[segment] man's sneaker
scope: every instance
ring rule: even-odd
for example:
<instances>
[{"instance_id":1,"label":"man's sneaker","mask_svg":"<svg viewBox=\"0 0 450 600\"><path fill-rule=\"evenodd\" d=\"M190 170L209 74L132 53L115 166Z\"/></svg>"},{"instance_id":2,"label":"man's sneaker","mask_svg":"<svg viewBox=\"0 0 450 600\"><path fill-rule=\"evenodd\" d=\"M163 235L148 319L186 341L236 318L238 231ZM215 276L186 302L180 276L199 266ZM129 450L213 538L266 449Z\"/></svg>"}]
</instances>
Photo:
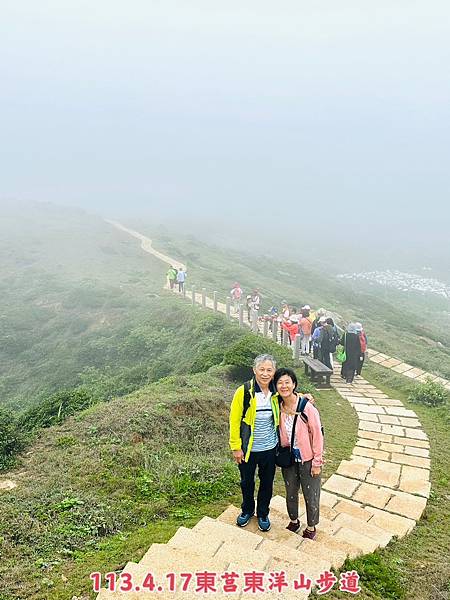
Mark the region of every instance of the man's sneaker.
<instances>
[{"instance_id":1,"label":"man's sneaker","mask_svg":"<svg viewBox=\"0 0 450 600\"><path fill-rule=\"evenodd\" d=\"M302 537L304 538L313 540L316 539L317 535L316 529L315 526L313 531L312 529L312 531L306 528L305 529L303 532Z\"/></svg>"},{"instance_id":2,"label":"man's sneaker","mask_svg":"<svg viewBox=\"0 0 450 600\"><path fill-rule=\"evenodd\" d=\"M245 527L249 522L253 515L254 514L248 513L242 513L237 517L236 522L236 524L240 527Z\"/></svg>"},{"instance_id":3,"label":"man's sneaker","mask_svg":"<svg viewBox=\"0 0 450 600\"><path fill-rule=\"evenodd\" d=\"M286 528L288 530L294 533L295 533L300 529L301 525L299 520L298 518L296 522L293 522L291 521Z\"/></svg>"},{"instance_id":4,"label":"man's sneaker","mask_svg":"<svg viewBox=\"0 0 450 600\"><path fill-rule=\"evenodd\" d=\"M268 517L262 518L264 517L258 517L258 526L261 531L265 532L270 530L271 526L271 525L270 521Z\"/></svg>"}]
</instances>

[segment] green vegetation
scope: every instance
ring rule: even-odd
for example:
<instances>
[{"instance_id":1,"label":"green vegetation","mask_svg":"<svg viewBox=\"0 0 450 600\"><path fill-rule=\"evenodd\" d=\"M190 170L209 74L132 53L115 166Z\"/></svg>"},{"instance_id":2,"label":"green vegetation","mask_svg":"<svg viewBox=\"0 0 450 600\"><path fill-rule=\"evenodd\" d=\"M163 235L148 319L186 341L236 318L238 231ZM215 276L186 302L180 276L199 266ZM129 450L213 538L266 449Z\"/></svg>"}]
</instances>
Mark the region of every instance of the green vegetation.
<instances>
[{"instance_id":1,"label":"green vegetation","mask_svg":"<svg viewBox=\"0 0 450 600\"><path fill-rule=\"evenodd\" d=\"M164 232L141 223L135 226L142 233L151 235L155 248L188 263L189 283L220 292L223 298L229 294L231 283L238 279L246 294L255 288L260 290L263 300L262 309L267 310L272 304L280 306L282 299L297 307L307 303L316 308L323 306L337 316L341 323L358 320L363 323L369 338L369 346L405 361L432 373L450 378L450 312L448 299L433 296L425 300L419 296L404 294L397 290L386 290L373 286L365 287L318 272L302 264L276 259L277 252L276 243L267 246L267 256L255 256L240 250L224 249L203 243L191 236L177 234L170 237Z\"/></svg>"},{"instance_id":2,"label":"green vegetation","mask_svg":"<svg viewBox=\"0 0 450 600\"><path fill-rule=\"evenodd\" d=\"M9 411L0 407L0 471L8 469L14 465L16 455L25 447L25 437L21 431L19 423L11 411Z\"/></svg>"},{"instance_id":3,"label":"green vegetation","mask_svg":"<svg viewBox=\"0 0 450 600\"><path fill-rule=\"evenodd\" d=\"M261 354L271 354L276 359L277 363L288 366L292 364L292 351L270 340L259 337L249 333L227 349L224 354L224 360L225 364L240 367L252 368L255 357Z\"/></svg>"},{"instance_id":4,"label":"green vegetation","mask_svg":"<svg viewBox=\"0 0 450 600\"><path fill-rule=\"evenodd\" d=\"M95 405L70 417L63 423L44 430L31 448L31 454L22 458L20 474L10 473L19 485L16 489L0 496L0 535L2 539L2 573L5 597L23 600L61 600L90 593L89 573L94 570L105 572L119 568L129 560L139 560L152 542L167 541L180 525L191 526L205 514L217 517L230 503L239 504L239 472L231 460L228 444L228 420L229 404L238 382L230 379L233 370L228 367L215 367L206 373L172 376L144 387L128 396ZM316 396L327 433L326 476L332 473L341 459L349 456L356 439L356 416L351 407L332 390L321 390ZM283 493L284 485L278 473L275 487L276 493Z\"/></svg>"},{"instance_id":5,"label":"green vegetation","mask_svg":"<svg viewBox=\"0 0 450 600\"><path fill-rule=\"evenodd\" d=\"M448 395L446 389L440 383L436 383L429 379L425 382L416 384L407 398L412 402L420 403L432 406L436 406L445 404Z\"/></svg>"},{"instance_id":6,"label":"green vegetation","mask_svg":"<svg viewBox=\"0 0 450 600\"><path fill-rule=\"evenodd\" d=\"M20 224L20 234L12 215L1 222L0 250L7 259L0 283L0 403L0 470L18 465L9 475L19 487L0 495L1 600L64 600L73 596L91 598L89 572L119 570L129 560L139 560L152 542L166 542L180 525L191 526L205 514L216 516L231 503L239 503L239 476L228 451L228 408L234 389L248 373L253 357L260 352L274 353L282 365L291 362L289 351L245 332L219 315L193 308L161 289L167 266L140 251L137 241L82 213L51 208L28 214ZM448 330L417 316L417 308L394 303L394 296L375 297L292 264L282 264L270 258L255 263L254 257L214 249L187 237L176 241L160 238L160 247L188 262L189 282L228 294L230 282L238 278L246 288L259 287L267 307L284 299L297 306L303 303L335 309L344 319L363 320L373 346L437 373L448 375ZM387 548L345 564L343 570L355 569L361 574L362 600L442 598L448 596L450 531L449 404L439 402L440 394L370 363L363 374L371 381L415 410L431 440L432 493L423 518L408 537L391 542ZM356 440L357 418L350 405L331 389L315 393L326 433L325 478L335 471L340 461L349 456ZM285 493L280 474L276 476L275 493ZM300 387L310 390L310 384L300 376ZM333 591L329 598L344 598L348 595ZM433 308L440 315L439 301ZM26 442L28 452L20 456Z\"/></svg>"}]
</instances>

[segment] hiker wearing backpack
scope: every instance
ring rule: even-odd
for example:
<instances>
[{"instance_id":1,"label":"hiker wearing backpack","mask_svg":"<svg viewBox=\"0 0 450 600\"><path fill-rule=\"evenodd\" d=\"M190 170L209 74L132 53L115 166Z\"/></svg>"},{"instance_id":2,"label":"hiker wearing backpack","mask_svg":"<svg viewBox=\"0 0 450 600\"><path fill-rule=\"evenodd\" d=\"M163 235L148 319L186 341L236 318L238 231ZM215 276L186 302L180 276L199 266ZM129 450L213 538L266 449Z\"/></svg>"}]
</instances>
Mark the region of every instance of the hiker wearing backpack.
<instances>
[{"instance_id":1,"label":"hiker wearing backpack","mask_svg":"<svg viewBox=\"0 0 450 600\"><path fill-rule=\"evenodd\" d=\"M344 346L345 354L345 358L341 368L341 377L346 380L347 383L353 383L353 380L359 366L361 353L361 348L359 335L357 332L355 323L350 323L347 327L346 331L343 335L340 344Z\"/></svg>"},{"instance_id":2,"label":"hiker wearing backpack","mask_svg":"<svg viewBox=\"0 0 450 600\"><path fill-rule=\"evenodd\" d=\"M322 338L322 330L326 320L325 316L321 316L318 320L317 325L313 330L312 336L313 358L320 360L321 342Z\"/></svg>"},{"instance_id":3,"label":"hiker wearing backpack","mask_svg":"<svg viewBox=\"0 0 450 600\"><path fill-rule=\"evenodd\" d=\"M175 267L171 265L167 272L167 277L170 289L173 290L177 279L177 275L178 271Z\"/></svg>"},{"instance_id":4,"label":"hiker wearing backpack","mask_svg":"<svg viewBox=\"0 0 450 600\"><path fill-rule=\"evenodd\" d=\"M256 509L259 529L264 532L270 530L269 508L273 490L273 482L276 468L275 461L275 451L278 443L279 405L272 382L276 367L275 359L271 355L263 354L254 359L253 378L237 389L232 400L230 411L230 445L234 460L238 465L240 471L242 496L241 514L237 517L236 524L245 528L255 512L255 472L258 467L259 487L257 496Z\"/></svg>"},{"instance_id":5,"label":"hiker wearing backpack","mask_svg":"<svg viewBox=\"0 0 450 600\"><path fill-rule=\"evenodd\" d=\"M290 447L288 466L282 466L282 475L285 483L287 511L291 522L286 527L289 531L297 532L301 526L299 519L299 491L301 486L306 508L307 525L303 532L302 537L313 540L317 537L316 526L319 522L320 493L321 485L321 470L323 463L323 432L319 412L311 402L312 398L307 395L300 395L296 392L297 384L297 378L293 370L285 368L280 368L275 372L274 381L280 403L280 418L279 435L281 448Z\"/></svg>"},{"instance_id":6,"label":"hiker wearing backpack","mask_svg":"<svg viewBox=\"0 0 450 600\"><path fill-rule=\"evenodd\" d=\"M367 350L367 336L365 332L361 323L357 322L355 325L356 333L358 334L360 343L360 349L361 351L359 359L358 367L356 371L356 375L361 375L362 369L364 362Z\"/></svg>"},{"instance_id":7,"label":"hiker wearing backpack","mask_svg":"<svg viewBox=\"0 0 450 600\"><path fill-rule=\"evenodd\" d=\"M333 370L333 353L335 352L340 340L339 334L332 318L327 317L322 329L320 344L319 359L321 362Z\"/></svg>"}]
</instances>

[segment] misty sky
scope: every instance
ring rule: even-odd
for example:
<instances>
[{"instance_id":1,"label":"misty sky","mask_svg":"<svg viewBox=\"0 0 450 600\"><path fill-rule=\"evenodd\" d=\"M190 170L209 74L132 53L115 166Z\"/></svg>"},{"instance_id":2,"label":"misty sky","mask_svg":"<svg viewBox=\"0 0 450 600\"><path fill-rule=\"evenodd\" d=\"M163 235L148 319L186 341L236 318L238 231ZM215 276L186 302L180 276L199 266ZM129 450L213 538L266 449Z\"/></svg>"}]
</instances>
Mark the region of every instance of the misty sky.
<instances>
[{"instance_id":1,"label":"misty sky","mask_svg":"<svg viewBox=\"0 0 450 600\"><path fill-rule=\"evenodd\" d=\"M265 1L209 0L95 0L8 0L1 2L0 35L0 105L1 157L0 198L47 201L87 207L109 216L157 210L164 215L233 214L286 215L288 224L304 215L322 215L337 226L348 223L370 228L389 222L442 231L449 223L450 2L446 1L382 0Z\"/></svg>"}]
</instances>

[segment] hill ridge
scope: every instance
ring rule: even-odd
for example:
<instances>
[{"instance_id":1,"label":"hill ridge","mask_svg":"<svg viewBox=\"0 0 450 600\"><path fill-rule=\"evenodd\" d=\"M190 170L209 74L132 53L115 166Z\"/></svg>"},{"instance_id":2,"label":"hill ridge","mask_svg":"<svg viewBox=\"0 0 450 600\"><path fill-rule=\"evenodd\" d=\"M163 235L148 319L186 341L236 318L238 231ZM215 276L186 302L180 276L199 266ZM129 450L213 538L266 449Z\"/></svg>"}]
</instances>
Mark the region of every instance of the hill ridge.
<instances>
[{"instance_id":1,"label":"hill ridge","mask_svg":"<svg viewBox=\"0 0 450 600\"><path fill-rule=\"evenodd\" d=\"M333 375L330 381L338 393L352 405L359 418L358 438L350 459L341 461L337 471L322 484L321 517L317 542L312 543L285 529L285 500L279 496L273 497L271 505L272 530L264 535L257 534L256 522L251 522L245 532L234 525L239 509L230 505L216 520L205 516L192 530L181 527L167 544L153 544L139 563L128 563L124 570L133 577L135 587L142 585L149 571L162 582L167 573L206 570L216 573L236 571L238 575L251 568L273 572L280 570L293 577L301 571L314 582L324 571L342 566L346 558L372 552L377 548L386 546L393 536L402 537L410 532L423 513L430 493L430 464L428 439L415 412L405 408L400 400L389 397L359 375L353 384L345 384L338 375ZM135 589L131 592L101 590L97 600L117 598L139 599L153 596L161 598L186 598L186 592L175 586L173 591L159 591L156 586L153 593ZM276 597L286 599L308 597L309 590L295 590L289 587L280 591L271 590L257 595L266 598ZM205 308L226 312L226 305L194 292L193 303L200 301ZM157 256L149 238L120 226L119 228L140 239L144 250ZM240 597L244 592L241 584L233 595L221 589L213 597ZM375 353L379 363L387 362L389 357ZM176 261L163 254L165 262L176 265Z\"/></svg>"}]
</instances>

